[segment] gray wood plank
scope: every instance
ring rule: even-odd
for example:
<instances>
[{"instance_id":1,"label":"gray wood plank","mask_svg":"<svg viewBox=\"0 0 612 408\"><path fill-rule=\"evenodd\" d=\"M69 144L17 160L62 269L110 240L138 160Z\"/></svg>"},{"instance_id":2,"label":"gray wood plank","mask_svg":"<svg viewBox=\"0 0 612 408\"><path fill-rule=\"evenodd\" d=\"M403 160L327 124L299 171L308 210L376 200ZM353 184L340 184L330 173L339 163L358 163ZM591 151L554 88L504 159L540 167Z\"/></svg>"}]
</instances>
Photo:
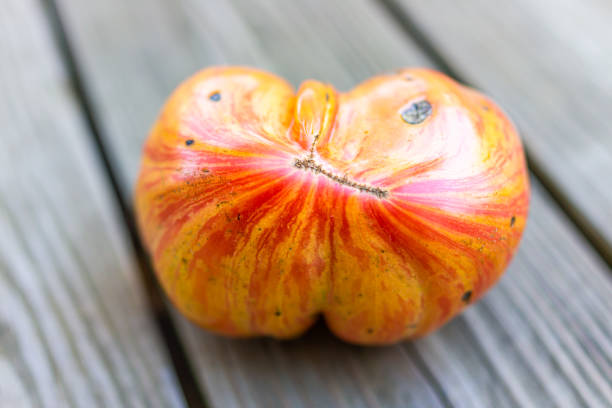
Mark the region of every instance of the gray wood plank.
<instances>
[{"instance_id":1,"label":"gray wood plank","mask_svg":"<svg viewBox=\"0 0 612 408\"><path fill-rule=\"evenodd\" d=\"M32 0L6 0L0 9L0 143L0 362L0 406L5 407L179 407L184 406L182 395L151 315L125 231L121 225L111 190L70 87L70 82L52 38L50 27L39 1Z\"/></svg>"},{"instance_id":2,"label":"gray wood plank","mask_svg":"<svg viewBox=\"0 0 612 408\"><path fill-rule=\"evenodd\" d=\"M387 0L402 7L409 15L413 24L421 30L461 76L471 83L485 90L509 110L523 134L532 156L554 180L561 191L601 238L603 251L612 259L612 189L608 175L612 174L612 138L610 134L610 113L612 109L612 23L612 7L609 2L598 0L517 0L499 3L476 0L449 2L441 0L423 1Z\"/></svg>"},{"instance_id":3,"label":"gray wood plank","mask_svg":"<svg viewBox=\"0 0 612 408\"><path fill-rule=\"evenodd\" d=\"M355 347L341 343L320 326L300 340L285 343L271 340L228 340L201 331L177 316L199 377L214 406L225 407L250 406L462 406L466 407L513 406L606 406L611 397L610 372L611 365L610 342L612 330L607 318L612 308L608 270L534 181L531 217L519 255L499 285L485 299L438 332L422 340L381 349ZM344 90L374 73L407 65L432 65L375 4L367 1L339 2L312 1L302 2L234 0L230 3L188 0L174 1L171 7L163 1L99 2L85 6L74 0L60 0L61 10L73 38L76 54L108 141L113 148L128 195L137 172L140 146L165 97L179 81L200 67L218 63L254 64L273 70L296 83L310 77L332 82Z\"/></svg>"}]
</instances>

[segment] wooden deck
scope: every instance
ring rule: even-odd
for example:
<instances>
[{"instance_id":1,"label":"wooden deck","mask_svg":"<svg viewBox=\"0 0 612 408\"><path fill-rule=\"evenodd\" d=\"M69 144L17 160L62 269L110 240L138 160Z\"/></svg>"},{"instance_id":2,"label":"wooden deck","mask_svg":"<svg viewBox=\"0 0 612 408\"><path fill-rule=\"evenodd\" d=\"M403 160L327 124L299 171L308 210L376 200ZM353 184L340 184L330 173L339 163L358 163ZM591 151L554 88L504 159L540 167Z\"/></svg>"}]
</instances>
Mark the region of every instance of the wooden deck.
<instances>
[{"instance_id":1,"label":"wooden deck","mask_svg":"<svg viewBox=\"0 0 612 408\"><path fill-rule=\"evenodd\" d=\"M307 1L259 0L3 0L0 13L0 407L391 407L612 407L612 3L606 0L421 1L399 0ZM404 66L432 66L493 96L518 124L527 148L533 188L530 218L520 251L500 283L479 302L430 337L385 348L363 348L340 343L321 323L298 341L229 340L206 333L184 320L164 300L134 229L131 199L142 143L165 98L180 81L202 67L216 64L246 64L268 69L298 84L307 77L328 81L343 91L374 74Z\"/></svg>"}]
</instances>

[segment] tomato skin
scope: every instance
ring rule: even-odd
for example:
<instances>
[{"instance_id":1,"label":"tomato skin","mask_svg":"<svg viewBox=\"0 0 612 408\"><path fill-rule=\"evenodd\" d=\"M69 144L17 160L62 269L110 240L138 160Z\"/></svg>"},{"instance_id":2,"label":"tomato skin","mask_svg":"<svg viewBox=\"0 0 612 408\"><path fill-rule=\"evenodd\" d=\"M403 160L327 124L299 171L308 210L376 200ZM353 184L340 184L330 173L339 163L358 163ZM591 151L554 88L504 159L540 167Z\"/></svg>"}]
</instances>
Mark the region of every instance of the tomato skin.
<instances>
[{"instance_id":1,"label":"tomato skin","mask_svg":"<svg viewBox=\"0 0 612 408\"><path fill-rule=\"evenodd\" d=\"M344 94L316 81L306 81L296 93L288 83L270 73L243 67L213 67L200 72L180 85L166 103L144 147L141 171L136 185L135 204L141 236L151 254L158 278L169 297L181 312L205 329L231 336L297 337L323 315L332 331L346 341L362 344L387 344L427 334L474 302L501 277L518 246L528 213L529 183L522 145L513 125L491 100L437 72L425 69L408 69L372 78Z\"/></svg>"}]
</instances>

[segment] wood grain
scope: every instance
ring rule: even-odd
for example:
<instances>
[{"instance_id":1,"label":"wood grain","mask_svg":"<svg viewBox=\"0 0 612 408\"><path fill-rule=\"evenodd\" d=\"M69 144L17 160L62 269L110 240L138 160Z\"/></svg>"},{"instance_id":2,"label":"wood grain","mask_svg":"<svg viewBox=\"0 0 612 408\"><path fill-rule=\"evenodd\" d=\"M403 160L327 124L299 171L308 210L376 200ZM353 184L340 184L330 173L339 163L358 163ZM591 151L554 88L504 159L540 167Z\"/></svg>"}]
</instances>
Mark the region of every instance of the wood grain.
<instances>
[{"instance_id":1,"label":"wood grain","mask_svg":"<svg viewBox=\"0 0 612 408\"><path fill-rule=\"evenodd\" d=\"M6 0L0 9L0 120L2 126L0 162L0 407L42 406L47 407L184 407L180 390L149 310L126 234L120 222L110 189L71 89L70 82L54 44L51 30L40 3L33 0Z\"/></svg>"},{"instance_id":2,"label":"wood grain","mask_svg":"<svg viewBox=\"0 0 612 408\"><path fill-rule=\"evenodd\" d=\"M612 138L610 134L610 114L612 107L612 8L609 2L598 0L546 0L540 1L518 0L502 3L473 0L450 2L440 0L424 1L388 0L403 8L411 18L411 22L422 31L461 77L490 94L511 113L529 146L531 155L554 181L561 192L593 231L608 259L612 259L612 190L607 175L612 174Z\"/></svg>"},{"instance_id":3,"label":"wood grain","mask_svg":"<svg viewBox=\"0 0 612 408\"><path fill-rule=\"evenodd\" d=\"M359 348L338 342L320 325L302 339L286 343L269 340L230 341L205 333L178 317L200 381L215 407L282 406L344 406L349 407L442 406L479 407L544 406L607 406L612 399L610 338L612 334L608 316L612 310L609 271L534 180L531 219L519 254L500 284L485 299L429 338L388 348ZM432 65L418 49L375 3L364 1L343 2L309 1L300 2L235 0L230 3L188 0L174 2L150 1L108 1L84 5L75 0L60 0L62 15L72 35L76 55L106 137L114 152L128 195L137 172L140 146L165 97L180 80L202 66L221 63L255 64L274 71L290 79L295 84L308 77L329 81L344 89L377 72L407 65Z\"/></svg>"}]
</instances>

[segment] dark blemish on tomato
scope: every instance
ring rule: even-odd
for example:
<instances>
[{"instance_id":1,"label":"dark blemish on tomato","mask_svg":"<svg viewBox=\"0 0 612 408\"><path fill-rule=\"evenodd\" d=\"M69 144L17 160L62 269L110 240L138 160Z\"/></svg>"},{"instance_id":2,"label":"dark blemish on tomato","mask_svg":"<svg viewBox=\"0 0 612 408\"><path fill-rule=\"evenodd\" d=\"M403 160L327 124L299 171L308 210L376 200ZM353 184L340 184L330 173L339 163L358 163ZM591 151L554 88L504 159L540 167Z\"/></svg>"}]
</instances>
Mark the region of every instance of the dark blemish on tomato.
<instances>
[{"instance_id":1,"label":"dark blemish on tomato","mask_svg":"<svg viewBox=\"0 0 612 408\"><path fill-rule=\"evenodd\" d=\"M189 263L187 262L189 261L185 258L182 258L181 261L185 264Z\"/></svg>"},{"instance_id":2,"label":"dark blemish on tomato","mask_svg":"<svg viewBox=\"0 0 612 408\"><path fill-rule=\"evenodd\" d=\"M513 227L516 221L516 217L514 216L512 216L510 222L510 227Z\"/></svg>"},{"instance_id":3,"label":"dark blemish on tomato","mask_svg":"<svg viewBox=\"0 0 612 408\"><path fill-rule=\"evenodd\" d=\"M466 292L465 292L462 297L461 300L467 303L469 302L472 294L472 291L470 290Z\"/></svg>"},{"instance_id":4,"label":"dark blemish on tomato","mask_svg":"<svg viewBox=\"0 0 612 408\"><path fill-rule=\"evenodd\" d=\"M281 316L282 312L280 310L276 310L275 315L275 316L279 317L277 316Z\"/></svg>"},{"instance_id":5,"label":"dark blemish on tomato","mask_svg":"<svg viewBox=\"0 0 612 408\"><path fill-rule=\"evenodd\" d=\"M383 249L381 249L381 253L385 253L385 250Z\"/></svg>"},{"instance_id":6,"label":"dark blemish on tomato","mask_svg":"<svg viewBox=\"0 0 612 408\"><path fill-rule=\"evenodd\" d=\"M258 227L258 231L262 231L262 228L260 227Z\"/></svg>"},{"instance_id":7,"label":"dark blemish on tomato","mask_svg":"<svg viewBox=\"0 0 612 408\"><path fill-rule=\"evenodd\" d=\"M401 116L403 120L407 123L412 124L419 124L426 120L430 116L432 112L432 107L430 103L426 99L412 104L407 108L401 112Z\"/></svg>"},{"instance_id":8,"label":"dark blemish on tomato","mask_svg":"<svg viewBox=\"0 0 612 408\"><path fill-rule=\"evenodd\" d=\"M372 328L368 328L367 331L368 335L369 334L373 333L374 330Z\"/></svg>"},{"instance_id":9,"label":"dark blemish on tomato","mask_svg":"<svg viewBox=\"0 0 612 408\"><path fill-rule=\"evenodd\" d=\"M187 146L191 146L194 142L194 140L193 139L189 139L185 141L185 143Z\"/></svg>"},{"instance_id":10,"label":"dark blemish on tomato","mask_svg":"<svg viewBox=\"0 0 612 408\"><path fill-rule=\"evenodd\" d=\"M210 100L216 102L220 100L221 99L221 95L219 91L214 91L216 92L211 93L209 97Z\"/></svg>"},{"instance_id":11,"label":"dark blemish on tomato","mask_svg":"<svg viewBox=\"0 0 612 408\"><path fill-rule=\"evenodd\" d=\"M330 98L329 93L326 93L325 96L326 101L329 101Z\"/></svg>"},{"instance_id":12,"label":"dark blemish on tomato","mask_svg":"<svg viewBox=\"0 0 612 408\"><path fill-rule=\"evenodd\" d=\"M363 294L362 293L358 293L358 295L357 296L361 298L362 296L363 298Z\"/></svg>"},{"instance_id":13,"label":"dark blemish on tomato","mask_svg":"<svg viewBox=\"0 0 612 408\"><path fill-rule=\"evenodd\" d=\"M241 214L239 212L237 215L237 219L239 222L241 218Z\"/></svg>"}]
</instances>

